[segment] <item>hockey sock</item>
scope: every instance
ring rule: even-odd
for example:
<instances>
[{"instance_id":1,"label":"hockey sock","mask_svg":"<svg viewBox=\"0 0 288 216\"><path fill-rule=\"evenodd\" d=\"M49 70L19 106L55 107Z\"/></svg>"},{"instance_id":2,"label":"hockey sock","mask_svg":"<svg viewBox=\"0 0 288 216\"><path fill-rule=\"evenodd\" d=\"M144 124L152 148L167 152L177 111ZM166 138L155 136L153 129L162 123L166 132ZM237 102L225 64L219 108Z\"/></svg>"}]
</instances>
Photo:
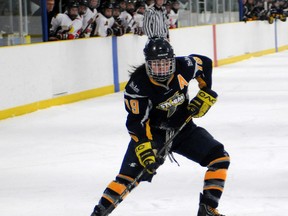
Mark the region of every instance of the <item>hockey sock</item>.
<instances>
[{"instance_id":1,"label":"hockey sock","mask_svg":"<svg viewBox=\"0 0 288 216\"><path fill-rule=\"evenodd\" d=\"M120 174L118 176L117 174L116 180L112 181L107 187L104 191L102 196L99 202L99 205L101 205L106 209L110 209L109 213L115 209L119 203L123 201L124 198L128 195L130 191L124 191L127 189L127 185L131 183L134 179L128 176L127 176ZM138 184L134 185L137 186L137 185ZM132 187L131 190L133 189Z\"/></svg>"},{"instance_id":2,"label":"hockey sock","mask_svg":"<svg viewBox=\"0 0 288 216\"><path fill-rule=\"evenodd\" d=\"M224 188L224 184L226 179L227 174L227 170L229 166L230 162L229 154L225 152L224 156L218 158L211 161L208 165L208 169L205 174L204 184L203 191L203 195L201 202L202 202L214 208L217 208L219 200L222 194Z\"/></svg>"}]
</instances>

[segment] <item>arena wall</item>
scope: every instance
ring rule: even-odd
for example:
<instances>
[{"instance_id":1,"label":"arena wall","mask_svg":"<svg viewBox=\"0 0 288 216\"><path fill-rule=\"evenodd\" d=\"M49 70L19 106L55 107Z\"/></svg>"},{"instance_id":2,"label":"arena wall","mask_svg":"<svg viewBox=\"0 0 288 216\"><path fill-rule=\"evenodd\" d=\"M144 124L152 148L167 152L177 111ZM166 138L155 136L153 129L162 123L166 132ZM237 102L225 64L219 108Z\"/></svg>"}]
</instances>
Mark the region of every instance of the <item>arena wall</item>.
<instances>
[{"instance_id":1,"label":"arena wall","mask_svg":"<svg viewBox=\"0 0 288 216\"><path fill-rule=\"evenodd\" d=\"M0 119L3 119L24 114L52 106L74 102L123 90L126 83L129 78L129 72L136 66L144 63L143 49L147 40L147 36L137 36L130 33L121 37L92 38L67 41L50 42L16 46L0 47ZM170 31L170 41L177 55L188 55L192 53L207 55L214 61L214 66L220 66L253 57L272 53L288 49L288 22L277 22L271 25L266 22L241 22L225 24L181 28Z\"/></svg>"}]
</instances>

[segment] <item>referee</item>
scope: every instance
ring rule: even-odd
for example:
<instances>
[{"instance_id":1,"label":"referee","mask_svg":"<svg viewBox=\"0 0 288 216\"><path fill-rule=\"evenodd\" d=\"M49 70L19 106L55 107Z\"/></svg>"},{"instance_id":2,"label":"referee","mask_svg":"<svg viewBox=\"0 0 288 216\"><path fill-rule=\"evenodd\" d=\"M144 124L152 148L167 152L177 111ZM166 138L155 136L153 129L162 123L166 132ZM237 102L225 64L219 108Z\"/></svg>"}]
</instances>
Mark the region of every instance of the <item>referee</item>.
<instances>
[{"instance_id":1,"label":"referee","mask_svg":"<svg viewBox=\"0 0 288 216\"><path fill-rule=\"evenodd\" d=\"M158 37L165 38L169 40L169 33L168 28L169 22L167 13L166 9L163 5L166 0L155 0L155 3L146 9L144 14L143 27L144 34L147 35L149 39L152 38Z\"/></svg>"}]
</instances>

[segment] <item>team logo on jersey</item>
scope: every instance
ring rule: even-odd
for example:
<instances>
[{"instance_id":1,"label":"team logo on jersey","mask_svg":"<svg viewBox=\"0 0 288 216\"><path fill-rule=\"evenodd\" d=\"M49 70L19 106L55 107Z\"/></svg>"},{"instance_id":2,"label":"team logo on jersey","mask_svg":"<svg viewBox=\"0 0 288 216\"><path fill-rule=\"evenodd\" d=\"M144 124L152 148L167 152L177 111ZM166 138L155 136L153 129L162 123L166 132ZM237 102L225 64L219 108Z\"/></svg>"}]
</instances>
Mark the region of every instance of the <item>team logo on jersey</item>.
<instances>
[{"instance_id":1,"label":"team logo on jersey","mask_svg":"<svg viewBox=\"0 0 288 216\"><path fill-rule=\"evenodd\" d=\"M193 66L193 63L189 57L185 57L185 61L187 62L187 66Z\"/></svg>"},{"instance_id":2,"label":"team logo on jersey","mask_svg":"<svg viewBox=\"0 0 288 216\"><path fill-rule=\"evenodd\" d=\"M173 96L169 98L164 102L160 103L156 108L164 111L167 111L167 116L168 118L172 116L175 112L177 108L177 106L181 105L185 100L185 95L183 93L181 94L177 91Z\"/></svg>"},{"instance_id":3,"label":"team logo on jersey","mask_svg":"<svg viewBox=\"0 0 288 216\"><path fill-rule=\"evenodd\" d=\"M137 93L139 93L140 90L139 89L137 85L135 85L133 81L128 85Z\"/></svg>"}]
</instances>

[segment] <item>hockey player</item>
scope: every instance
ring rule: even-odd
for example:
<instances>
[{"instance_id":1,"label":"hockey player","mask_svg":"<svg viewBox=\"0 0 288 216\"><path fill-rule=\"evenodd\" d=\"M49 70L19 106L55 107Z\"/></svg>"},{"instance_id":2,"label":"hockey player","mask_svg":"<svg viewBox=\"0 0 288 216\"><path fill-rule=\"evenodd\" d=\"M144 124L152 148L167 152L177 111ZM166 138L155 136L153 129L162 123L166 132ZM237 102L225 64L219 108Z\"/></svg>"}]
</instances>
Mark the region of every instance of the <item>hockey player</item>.
<instances>
[{"instance_id":1,"label":"hockey player","mask_svg":"<svg viewBox=\"0 0 288 216\"><path fill-rule=\"evenodd\" d=\"M173 29L174 28L178 28L178 24L179 12L180 4L178 0L174 0L173 2L172 0L172 7L170 13L168 14L169 20L169 24L170 24L169 28Z\"/></svg>"},{"instance_id":2,"label":"hockey player","mask_svg":"<svg viewBox=\"0 0 288 216\"><path fill-rule=\"evenodd\" d=\"M113 33L116 36L121 36L125 34L125 28L122 24L122 20L120 18L121 11L119 3L115 2L113 5L113 17L115 21L113 27L112 25Z\"/></svg>"},{"instance_id":3,"label":"hockey player","mask_svg":"<svg viewBox=\"0 0 288 216\"><path fill-rule=\"evenodd\" d=\"M82 25L82 19L80 18L78 9L80 4L76 1L70 1L67 6L67 10L65 13L61 13L57 14L57 16L52 18L51 23L51 27L49 31L49 41L58 40L75 39L79 38L79 35L81 31Z\"/></svg>"},{"instance_id":4,"label":"hockey player","mask_svg":"<svg viewBox=\"0 0 288 216\"><path fill-rule=\"evenodd\" d=\"M217 93L211 89L212 85L212 61L207 57L193 54L188 56L180 57L175 57L172 46L163 38L149 39L144 49L145 63L134 70L125 88L124 98L125 100L125 107L128 113L126 124L131 140L126 151L119 174L116 177L106 188L99 202L95 207L91 216L100 216L107 215L124 199L125 195L142 181L151 181L153 177L156 173L156 169L164 162L162 157L157 154L169 137L179 129L183 122L187 121L187 117L199 118L205 115L217 99ZM212 135L205 129L196 125L193 121L189 121L186 125L173 140L170 150L170 154L175 153L182 155L208 169L205 174L203 191L200 195L200 200L198 216L224 216L216 210L223 191L226 175L230 162L229 156L221 143L214 139ZM198 79L200 89L196 96L190 101L188 94L188 84L191 79ZM133 184L135 179L144 170L147 172Z\"/></svg>"},{"instance_id":5,"label":"hockey player","mask_svg":"<svg viewBox=\"0 0 288 216\"><path fill-rule=\"evenodd\" d=\"M97 8L98 8L100 4L100 0L89 0L89 8L94 15L98 14L97 13Z\"/></svg>"},{"instance_id":6,"label":"hockey player","mask_svg":"<svg viewBox=\"0 0 288 216\"><path fill-rule=\"evenodd\" d=\"M107 2L102 3L100 7L100 14L99 12L96 18L96 28L94 33L93 34L93 35L102 37L111 36L113 33L112 26L113 26L115 21L113 17L113 4L107 1Z\"/></svg>"},{"instance_id":7,"label":"hockey player","mask_svg":"<svg viewBox=\"0 0 288 216\"><path fill-rule=\"evenodd\" d=\"M273 0L275 1L272 1L272 4L270 9L268 13L268 21L271 25L274 21L274 19L279 19L283 22L285 22L287 19L286 14L284 12L284 1L277 0Z\"/></svg>"},{"instance_id":8,"label":"hockey player","mask_svg":"<svg viewBox=\"0 0 288 216\"><path fill-rule=\"evenodd\" d=\"M134 6L130 6L135 4L130 0L120 0L119 2L121 10L120 16L119 17L121 20L121 22L125 29L125 33L127 33L131 32L134 20L133 21L133 17L127 10L127 8L128 4L130 9ZM131 13L131 10L130 11Z\"/></svg>"},{"instance_id":9,"label":"hockey player","mask_svg":"<svg viewBox=\"0 0 288 216\"><path fill-rule=\"evenodd\" d=\"M98 14L97 8L100 6L100 0L88 0L89 2L89 6L87 10L89 10L89 12L87 13L91 14L92 12L93 18L92 23L88 27L89 37L95 36L94 33L95 33L96 25L96 18ZM84 33L85 35L85 30ZM90 14L89 16L91 16Z\"/></svg>"},{"instance_id":10,"label":"hockey player","mask_svg":"<svg viewBox=\"0 0 288 216\"><path fill-rule=\"evenodd\" d=\"M243 16L242 20L246 22L246 21L250 21L253 20L253 10L255 5L254 0L243 0Z\"/></svg>"},{"instance_id":11,"label":"hockey player","mask_svg":"<svg viewBox=\"0 0 288 216\"><path fill-rule=\"evenodd\" d=\"M90 9L88 0L80 0L79 3L79 15L81 16L82 20L82 28L80 36L81 38L86 37L84 38L90 37L90 36L92 29L92 23L95 22L96 16Z\"/></svg>"},{"instance_id":12,"label":"hockey player","mask_svg":"<svg viewBox=\"0 0 288 216\"><path fill-rule=\"evenodd\" d=\"M144 34L143 29L143 24L145 8L145 2L141 1L139 1L135 3L135 7L136 11L133 16L134 21L132 31L133 29L133 33L142 36Z\"/></svg>"}]
</instances>

